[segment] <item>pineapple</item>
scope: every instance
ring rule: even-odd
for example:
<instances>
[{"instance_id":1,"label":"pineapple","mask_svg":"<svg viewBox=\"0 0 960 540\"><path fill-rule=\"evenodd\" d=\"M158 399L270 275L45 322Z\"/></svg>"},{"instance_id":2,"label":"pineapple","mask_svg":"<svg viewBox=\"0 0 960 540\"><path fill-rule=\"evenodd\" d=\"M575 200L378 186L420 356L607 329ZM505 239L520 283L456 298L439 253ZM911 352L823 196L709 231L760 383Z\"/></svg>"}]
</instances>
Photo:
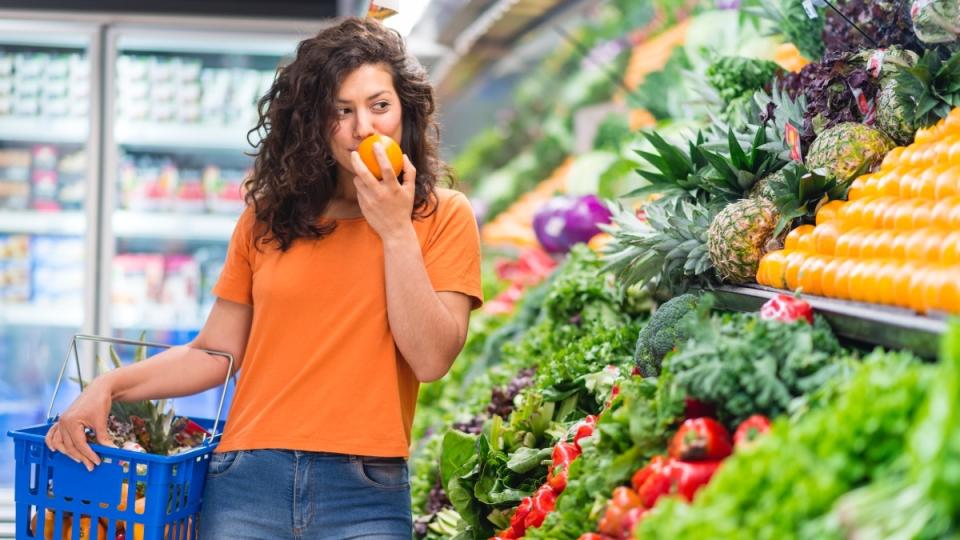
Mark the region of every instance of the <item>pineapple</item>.
<instances>
[{"instance_id":1,"label":"pineapple","mask_svg":"<svg viewBox=\"0 0 960 540\"><path fill-rule=\"evenodd\" d=\"M767 132L767 137L770 141L763 146L764 150L775 152L780 160L786 162L793 160L790 146L785 140L788 122L800 132L804 126L804 112L806 108L806 98L802 93L798 95L796 100L790 98L788 93L774 85L770 94L760 93L755 94L755 100L758 106L768 118L765 128Z\"/></svg>"},{"instance_id":2,"label":"pineapple","mask_svg":"<svg viewBox=\"0 0 960 540\"><path fill-rule=\"evenodd\" d=\"M881 131L859 123L842 123L825 130L819 135L811 146L806 163L807 167L813 169L825 168L826 174L840 182L851 181L857 173L872 172L881 162L883 158L894 146L893 141Z\"/></svg>"},{"instance_id":3,"label":"pineapple","mask_svg":"<svg viewBox=\"0 0 960 540\"><path fill-rule=\"evenodd\" d=\"M772 185L782 180L783 176L783 168L781 170L766 176L757 181L748 193L748 198L764 199L773 203L776 199L776 195L773 189Z\"/></svg>"},{"instance_id":4,"label":"pineapple","mask_svg":"<svg viewBox=\"0 0 960 540\"><path fill-rule=\"evenodd\" d=\"M769 245L780 216L776 206L770 201L760 198L749 198L728 205L714 217L707 231L707 247L710 261L722 281L735 284L749 283L754 280L761 257L774 246Z\"/></svg>"},{"instance_id":5,"label":"pineapple","mask_svg":"<svg viewBox=\"0 0 960 540\"><path fill-rule=\"evenodd\" d=\"M114 402L111 407L110 415L108 419L108 430L113 443L120 448L133 441L148 453L163 455L168 455L185 446L195 446L203 439L195 433L189 434L185 432L190 421L184 417L177 417L172 407L168 407L166 399L155 402L147 400L138 402ZM147 349L144 345L135 350L133 362L139 362L146 358ZM109 351L112 364L116 369L122 365L120 358L111 345ZM103 373L108 369L99 357L96 359L98 372Z\"/></svg>"},{"instance_id":6,"label":"pineapple","mask_svg":"<svg viewBox=\"0 0 960 540\"><path fill-rule=\"evenodd\" d=\"M877 125L900 143L905 144L911 142L917 129L928 127L949 114L953 107L960 103L960 51L943 61L935 51L927 51L922 57L908 56L906 61L895 62L893 72L886 74L881 83L881 91L878 97Z\"/></svg>"}]
</instances>

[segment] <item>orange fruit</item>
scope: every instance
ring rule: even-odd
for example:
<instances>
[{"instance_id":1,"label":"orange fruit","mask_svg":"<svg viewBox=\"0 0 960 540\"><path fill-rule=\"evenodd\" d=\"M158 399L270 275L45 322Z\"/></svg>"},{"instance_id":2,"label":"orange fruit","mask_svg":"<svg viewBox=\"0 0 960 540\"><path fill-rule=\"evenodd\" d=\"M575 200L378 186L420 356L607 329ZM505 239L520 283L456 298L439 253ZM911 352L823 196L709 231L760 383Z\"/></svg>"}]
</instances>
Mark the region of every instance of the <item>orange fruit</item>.
<instances>
[{"instance_id":1,"label":"orange fruit","mask_svg":"<svg viewBox=\"0 0 960 540\"><path fill-rule=\"evenodd\" d=\"M912 227L916 229L928 227L932 225L933 216L932 213L935 205L935 201L928 199L919 199L915 206L912 213L913 220L912 223Z\"/></svg>"},{"instance_id":2,"label":"orange fruit","mask_svg":"<svg viewBox=\"0 0 960 540\"><path fill-rule=\"evenodd\" d=\"M894 287L894 280L896 276L898 265L897 263L888 261L882 261L876 269L876 275L875 294L878 302L891 305L895 303L896 297Z\"/></svg>"},{"instance_id":3,"label":"orange fruit","mask_svg":"<svg viewBox=\"0 0 960 540\"><path fill-rule=\"evenodd\" d=\"M953 231L946 236L943 241L940 249L939 263L946 265L960 265L960 231Z\"/></svg>"},{"instance_id":4,"label":"orange fruit","mask_svg":"<svg viewBox=\"0 0 960 540\"><path fill-rule=\"evenodd\" d=\"M944 199L940 200L935 203L931 212L931 221L932 225L943 228L949 228L950 222L950 213L955 206L960 205L960 197L952 196Z\"/></svg>"},{"instance_id":5,"label":"orange fruit","mask_svg":"<svg viewBox=\"0 0 960 540\"><path fill-rule=\"evenodd\" d=\"M861 242L861 247L859 255L859 258L864 260L876 257L876 252L878 248L879 239L881 231L877 230L870 230L865 233Z\"/></svg>"},{"instance_id":6,"label":"orange fruit","mask_svg":"<svg viewBox=\"0 0 960 540\"><path fill-rule=\"evenodd\" d=\"M945 282L947 275L941 267L931 267L926 270L926 278L922 286L922 309L926 311L943 309L943 299L941 297L941 293L945 287Z\"/></svg>"},{"instance_id":7,"label":"orange fruit","mask_svg":"<svg viewBox=\"0 0 960 540\"><path fill-rule=\"evenodd\" d=\"M894 259L902 261L907 260L907 247L910 242L910 238L913 231L894 231L894 237L891 246L891 255Z\"/></svg>"},{"instance_id":8,"label":"orange fruit","mask_svg":"<svg viewBox=\"0 0 960 540\"><path fill-rule=\"evenodd\" d=\"M916 199L906 199L897 204L894 216L893 228L896 230L900 230L904 231L913 229L914 216L913 215L914 209L920 204L920 200Z\"/></svg>"},{"instance_id":9,"label":"orange fruit","mask_svg":"<svg viewBox=\"0 0 960 540\"><path fill-rule=\"evenodd\" d=\"M839 212L847 203L843 201L833 200L824 204L817 210L816 217L816 224L817 226L830 221L835 221L839 219Z\"/></svg>"},{"instance_id":10,"label":"orange fruit","mask_svg":"<svg viewBox=\"0 0 960 540\"><path fill-rule=\"evenodd\" d=\"M903 174L899 168L884 175L877 179L875 191L874 195L900 196L901 192L901 185Z\"/></svg>"},{"instance_id":11,"label":"orange fruit","mask_svg":"<svg viewBox=\"0 0 960 540\"><path fill-rule=\"evenodd\" d=\"M871 228L881 228L883 225L883 217L888 208L896 204L898 200L892 197L880 197L867 203L864 207L861 219L861 224L866 227Z\"/></svg>"},{"instance_id":12,"label":"orange fruit","mask_svg":"<svg viewBox=\"0 0 960 540\"><path fill-rule=\"evenodd\" d=\"M924 170L913 183L910 195L915 198L921 198L934 199L936 181L937 179L937 171L933 166Z\"/></svg>"},{"instance_id":13,"label":"orange fruit","mask_svg":"<svg viewBox=\"0 0 960 540\"><path fill-rule=\"evenodd\" d=\"M859 228L845 234L849 235L846 258L857 259L861 257L861 255L864 239L869 229ZM836 253L838 256L842 256L838 249Z\"/></svg>"},{"instance_id":14,"label":"orange fruit","mask_svg":"<svg viewBox=\"0 0 960 540\"><path fill-rule=\"evenodd\" d=\"M894 305L905 307L909 306L910 283L914 273L916 266L910 263L898 263L893 279L894 297Z\"/></svg>"},{"instance_id":15,"label":"orange fruit","mask_svg":"<svg viewBox=\"0 0 960 540\"><path fill-rule=\"evenodd\" d=\"M814 240L814 233L800 235L797 246L797 251L812 254L816 253L816 246Z\"/></svg>"},{"instance_id":16,"label":"orange fruit","mask_svg":"<svg viewBox=\"0 0 960 540\"><path fill-rule=\"evenodd\" d=\"M801 266L799 272L799 284L805 294L816 295L822 295L821 283L823 271L826 264L823 256L813 256L807 258Z\"/></svg>"},{"instance_id":17,"label":"orange fruit","mask_svg":"<svg viewBox=\"0 0 960 540\"><path fill-rule=\"evenodd\" d=\"M954 266L950 267L945 267L942 271L944 276L938 296L939 300L939 308L947 312L960 315L960 266Z\"/></svg>"},{"instance_id":18,"label":"orange fruit","mask_svg":"<svg viewBox=\"0 0 960 540\"><path fill-rule=\"evenodd\" d=\"M357 151L365 165L375 177L382 180L383 178L380 166L374 153L374 144L378 142L382 145L392 168L395 174L398 175L402 172L403 166L403 153L400 147L393 139L386 135L374 134L364 139L358 146Z\"/></svg>"},{"instance_id":19,"label":"orange fruit","mask_svg":"<svg viewBox=\"0 0 960 540\"><path fill-rule=\"evenodd\" d=\"M888 230L882 230L877 233L875 243L873 247L873 257L880 259L888 259L893 257L893 251L892 247L895 237L895 233Z\"/></svg>"},{"instance_id":20,"label":"orange fruit","mask_svg":"<svg viewBox=\"0 0 960 540\"><path fill-rule=\"evenodd\" d=\"M906 147L895 147L889 152L885 156L881 164L881 168L884 169L895 166L899 162L904 151Z\"/></svg>"},{"instance_id":21,"label":"orange fruit","mask_svg":"<svg viewBox=\"0 0 960 540\"><path fill-rule=\"evenodd\" d=\"M858 260L854 264L849 271L848 290L848 298L857 301L866 301L865 281L867 272L867 262Z\"/></svg>"},{"instance_id":22,"label":"orange fruit","mask_svg":"<svg viewBox=\"0 0 960 540\"><path fill-rule=\"evenodd\" d=\"M811 236L815 246L815 252L824 255L834 255L837 240L841 233L839 226L833 221L817 226Z\"/></svg>"},{"instance_id":23,"label":"orange fruit","mask_svg":"<svg viewBox=\"0 0 960 540\"><path fill-rule=\"evenodd\" d=\"M907 306L916 311L924 314L927 310L925 290L928 283L931 279L931 268L918 265L914 270L910 279L907 294Z\"/></svg>"},{"instance_id":24,"label":"orange fruit","mask_svg":"<svg viewBox=\"0 0 960 540\"><path fill-rule=\"evenodd\" d=\"M865 175L857 178L851 183L847 193L847 199L851 201L858 199L865 194L865 186L867 181L871 175Z\"/></svg>"},{"instance_id":25,"label":"orange fruit","mask_svg":"<svg viewBox=\"0 0 960 540\"><path fill-rule=\"evenodd\" d=\"M832 291L834 298L845 299L850 299L850 290L849 288L852 268L856 265L857 261L850 259L846 259L836 269L833 283L827 287L824 288Z\"/></svg>"},{"instance_id":26,"label":"orange fruit","mask_svg":"<svg viewBox=\"0 0 960 540\"><path fill-rule=\"evenodd\" d=\"M777 288L785 288L784 274L786 269L787 253L781 250L768 252L761 260L757 278L759 284Z\"/></svg>"},{"instance_id":27,"label":"orange fruit","mask_svg":"<svg viewBox=\"0 0 960 540\"><path fill-rule=\"evenodd\" d=\"M855 201L849 201L844 206L839 208L838 213L838 218L844 222L850 227L855 227L859 225L864 205L868 202L877 198L873 196L865 196Z\"/></svg>"},{"instance_id":28,"label":"orange fruit","mask_svg":"<svg viewBox=\"0 0 960 540\"><path fill-rule=\"evenodd\" d=\"M953 167L940 173L935 180L934 193L934 199L941 200L960 193L960 167Z\"/></svg>"},{"instance_id":29,"label":"orange fruit","mask_svg":"<svg viewBox=\"0 0 960 540\"><path fill-rule=\"evenodd\" d=\"M796 251L799 245L799 241L801 237L812 233L815 227L811 225L801 225L789 232L785 240L784 249L786 251Z\"/></svg>"},{"instance_id":30,"label":"orange fruit","mask_svg":"<svg viewBox=\"0 0 960 540\"><path fill-rule=\"evenodd\" d=\"M883 263L877 260L864 261L864 274L861 282L862 288L860 300L871 303L878 303L881 299L881 294L879 286L880 273Z\"/></svg>"},{"instance_id":31,"label":"orange fruit","mask_svg":"<svg viewBox=\"0 0 960 540\"><path fill-rule=\"evenodd\" d=\"M950 213L948 227L952 229L960 229L960 205L955 205Z\"/></svg>"},{"instance_id":32,"label":"orange fruit","mask_svg":"<svg viewBox=\"0 0 960 540\"><path fill-rule=\"evenodd\" d=\"M799 272L802 265L805 261L808 255L802 252L791 252L786 257L786 263L783 275L785 283L788 289L795 290L799 287Z\"/></svg>"},{"instance_id":33,"label":"orange fruit","mask_svg":"<svg viewBox=\"0 0 960 540\"><path fill-rule=\"evenodd\" d=\"M960 141L951 144L947 153L947 158L948 162L955 164L960 164Z\"/></svg>"},{"instance_id":34,"label":"orange fruit","mask_svg":"<svg viewBox=\"0 0 960 540\"><path fill-rule=\"evenodd\" d=\"M828 257L824 267L821 273L821 295L828 297L835 297L836 293L835 285L838 269L843 262L843 259L832 257Z\"/></svg>"}]
</instances>

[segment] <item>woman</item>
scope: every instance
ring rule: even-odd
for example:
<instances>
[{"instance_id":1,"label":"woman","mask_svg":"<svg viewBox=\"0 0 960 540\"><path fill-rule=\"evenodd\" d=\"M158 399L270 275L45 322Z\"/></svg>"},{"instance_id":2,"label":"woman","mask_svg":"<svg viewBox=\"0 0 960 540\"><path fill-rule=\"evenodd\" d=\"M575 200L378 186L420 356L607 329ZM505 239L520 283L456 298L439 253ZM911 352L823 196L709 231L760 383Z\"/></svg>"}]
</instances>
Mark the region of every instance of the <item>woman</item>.
<instances>
[{"instance_id":1,"label":"woman","mask_svg":"<svg viewBox=\"0 0 960 540\"><path fill-rule=\"evenodd\" d=\"M196 340L96 378L64 413L47 436L47 444L93 469L100 461L85 441L84 428L93 428L100 444L109 444L105 422L112 402L189 395L217 386L226 377L226 362L199 349L228 351L238 360L239 378L226 429L209 469L200 521L200 538L410 538L411 514L406 456L419 383L443 377L464 344L470 311L481 304L478 233L472 212L464 195L435 186L449 174L438 158L433 94L422 67L406 55L401 37L376 22L348 19L301 43L294 61L280 70L272 88L260 102L259 143L252 177L247 184L247 208L237 223L221 276L213 291L218 299ZM380 145L374 149L384 178L377 181L355 151L362 140L375 132L400 141L404 154L402 171L393 171Z\"/></svg>"}]
</instances>

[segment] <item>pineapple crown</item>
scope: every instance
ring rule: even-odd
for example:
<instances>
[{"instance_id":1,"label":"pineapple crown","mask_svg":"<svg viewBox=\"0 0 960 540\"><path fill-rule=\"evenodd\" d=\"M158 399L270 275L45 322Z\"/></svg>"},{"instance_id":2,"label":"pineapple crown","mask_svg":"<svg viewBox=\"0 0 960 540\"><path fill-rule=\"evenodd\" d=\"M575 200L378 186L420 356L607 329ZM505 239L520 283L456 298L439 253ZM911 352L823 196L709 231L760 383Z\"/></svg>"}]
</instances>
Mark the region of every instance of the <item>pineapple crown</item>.
<instances>
[{"instance_id":1,"label":"pineapple crown","mask_svg":"<svg viewBox=\"0 0 960 540\"><path fill-rule=\"evenodd\" d=\"M628 288L635 285L656 287L672 294L681 292L691 285L711 286L716 283L707 247L707 230L715 213L704 206L682 198L662 198L645 205L646 221L641 221L633 211L620 207L615 209L612 226L606 229L613 234L613 239L605 250L606 271L614 273L622 285Z\"/></svg>"},{"instance_id":2,"label":"pineapple crown","mask_svg":"<svg viewBox=\"0 0 960 540\"><path fill-rule=\"evenodd\" d=\"M772 236L777 237L789 226L799 219L811 218L814 214L822 201L841 198L843 194L839 188L836 178L828 177L824 169L809 170L799 163L791 163L782 169L782 174L770 179L770 186L775 198L774 203L777 207L781 217Z\"/></svg>"},{"instance_id":3,"label":"pineapple crown","mask_svg":"<svg viewBox=\"0 0 960 540\"><path fill-rule=\"evenodd\" d=\"M758 92L753 95L757 105L762 112L761 117L764 121L763 126L767 131L768 142L762 147L767 151L776 152L778 159L784 162L788 162L792 160L790 144L786 141L787 125L789 124L799 131L803 129L804 123L804 112L806 108L806 98L801 92L795 100L790 97L789 93L778 85L774 85L770 94Z\"/></svg>"},{"instance_id":4,"label":"pineapple crown","mask_svg":"<svg viewBox=\"0 0 960 540\"><path fill-rule=\"evenodd\" d=\"M657 193L671 199L686 198L702 205L716 205L734 201L744 197L758 179L778 170L784 163L775 147L768 146L767 131L762 125L754 131L750 139L728 127L726 134L708 142L701 131L695 141L690 141L686 152L664 140L659 134L652 132L643 134L658 153L639 151L639 155L652 164L656 171L637 170L638 174L649 181L648 185L629 193L625 197L636 197Z\"/></svg>"},{"instance_id":5,"label":"pineapple crown","mask_svg":"<svg viewBox=\"0 0 960 540\"><path fill-rule=\"evenodd\" d=\"M893 76L896 83L895 93L899 102L903 104L909 122L916 127L928 127L949 114L950 110L960 104L960 52L955 53L944 60L937 51L927 49L914 66L898 65L896 72Z\"/></svg>"}]
</instances>

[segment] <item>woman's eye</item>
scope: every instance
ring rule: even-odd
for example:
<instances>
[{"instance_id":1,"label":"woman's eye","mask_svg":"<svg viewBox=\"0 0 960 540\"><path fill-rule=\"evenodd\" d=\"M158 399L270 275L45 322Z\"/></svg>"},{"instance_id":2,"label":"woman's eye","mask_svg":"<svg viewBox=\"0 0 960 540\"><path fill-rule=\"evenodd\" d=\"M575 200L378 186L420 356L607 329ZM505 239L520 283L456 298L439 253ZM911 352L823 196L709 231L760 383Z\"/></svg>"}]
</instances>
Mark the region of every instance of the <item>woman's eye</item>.
<instances>
[{"instance_id":1,"label":"woman's eye","mask_svg":"<svg viewBox=\"0 0 960 540\"><path fill-rule=\"evenodd\" d=\"M341 108L336 111L338 116L345 116L351 112L350 109L345 108Z\"/></svg>"},{"instance_id":2,"label":"woman's eye","mask_svg":"<svg viewBox=\"0 0 960 540\"><path fill-rule=\"evenodd\" d=\"M379 102L374 105L374 109L378 111L382 111L386 110L389 106L389 102L383 101L384 102Z\"/></svg>"}]
</instances>

